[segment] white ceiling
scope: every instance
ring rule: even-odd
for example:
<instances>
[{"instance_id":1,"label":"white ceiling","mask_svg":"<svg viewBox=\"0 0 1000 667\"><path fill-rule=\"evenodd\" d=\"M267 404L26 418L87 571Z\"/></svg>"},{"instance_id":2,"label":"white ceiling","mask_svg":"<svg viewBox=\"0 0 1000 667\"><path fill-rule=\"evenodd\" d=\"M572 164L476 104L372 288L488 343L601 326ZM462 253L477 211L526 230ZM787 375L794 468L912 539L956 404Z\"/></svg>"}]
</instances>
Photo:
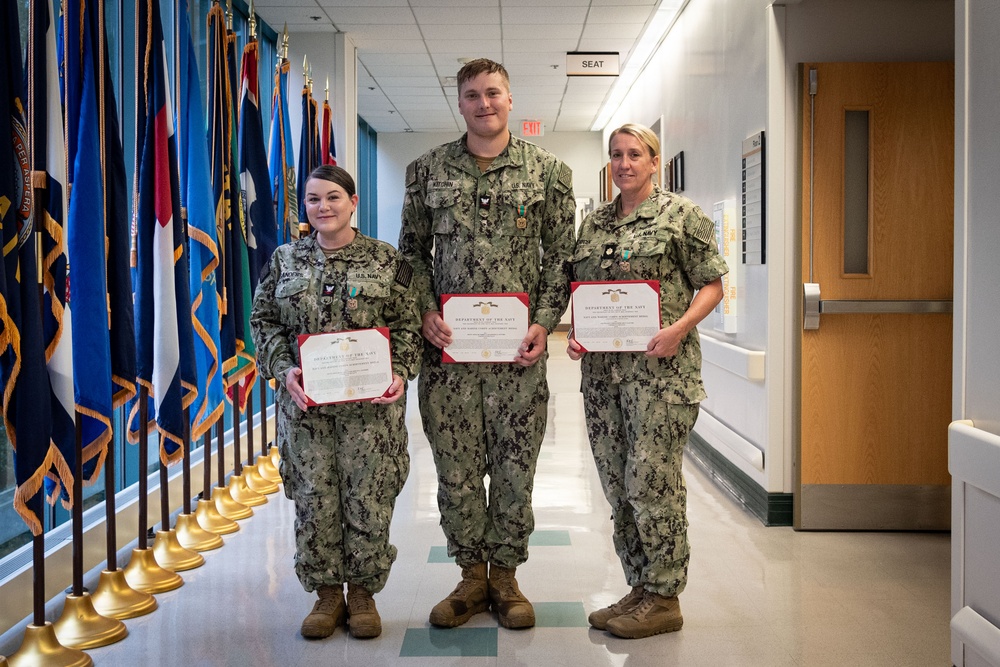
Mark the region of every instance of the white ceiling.
<instances>
[{"instance_id":1,"label":"white ceiling","mask_svg":"<svg viewBox=\"0 0 1000 667\"><path fill-rule=\"evenodd\" d=\"M461 65L460 59L487 57L504 64L511 77L514 108L510 116L511 127L519 129L521 120L542 120L546 132L590 130L615 77L566 77L566 52L619 52L622 68L662 0L254 0L255 11L279 32L287 22L289 33L314 32L348 32L358 48L358 113L379 132L441 132L464 131L465 125L457 110L457 91L454 78Z\"/></svg>"}]
</instances>

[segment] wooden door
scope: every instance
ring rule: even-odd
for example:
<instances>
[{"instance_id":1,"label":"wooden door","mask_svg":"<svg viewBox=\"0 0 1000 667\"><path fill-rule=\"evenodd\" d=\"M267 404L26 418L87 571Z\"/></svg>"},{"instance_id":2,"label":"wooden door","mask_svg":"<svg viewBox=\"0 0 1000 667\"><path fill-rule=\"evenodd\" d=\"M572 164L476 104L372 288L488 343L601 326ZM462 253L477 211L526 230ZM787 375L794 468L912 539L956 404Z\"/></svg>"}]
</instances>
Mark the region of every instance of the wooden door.
<instances>
[{"instance_id":1,"label":"wooden door","mask_svg":"<svg viewBox=\"0 0 1000 667\"><path fill-rule=\"evenodd\" d=\"M802 273L805 315L801 337L800 433L794 525L803 529L937 529L949 527L950 478L947 467L947 427L950 421L951 391L953 250L954 72L952 63L825 63L803 65L802 206Z\"/></svg>"}]
</instances>

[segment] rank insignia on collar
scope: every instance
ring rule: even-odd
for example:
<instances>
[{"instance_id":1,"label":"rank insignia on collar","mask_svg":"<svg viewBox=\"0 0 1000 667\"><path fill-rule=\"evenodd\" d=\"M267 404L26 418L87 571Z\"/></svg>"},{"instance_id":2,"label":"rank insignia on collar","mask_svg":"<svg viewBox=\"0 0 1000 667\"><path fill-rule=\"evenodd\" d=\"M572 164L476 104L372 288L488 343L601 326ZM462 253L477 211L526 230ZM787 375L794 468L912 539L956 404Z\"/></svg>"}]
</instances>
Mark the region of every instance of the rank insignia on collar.
<instances>
[{"instance_id":1,"label":"rank insignia on collar","mask_svg":"<svg viewBox=\"0 0 1000 667\"><path fill-rule=\"evenodd\" d=\"M483 195L479 197L479 209L489 209L491 202L491 195Z\"/></svg>"},{"instance_id":2,"label":"rank insignia on collar","mask_svg":"<svg viewBox=\"0 0 1000 667\"><path fill-rule=\"evenodd\" d=\"M610 259L614 258L617 253L617 243L608 243L603 246L602 255L602 259Z\"/></svg>"}]
</instances>

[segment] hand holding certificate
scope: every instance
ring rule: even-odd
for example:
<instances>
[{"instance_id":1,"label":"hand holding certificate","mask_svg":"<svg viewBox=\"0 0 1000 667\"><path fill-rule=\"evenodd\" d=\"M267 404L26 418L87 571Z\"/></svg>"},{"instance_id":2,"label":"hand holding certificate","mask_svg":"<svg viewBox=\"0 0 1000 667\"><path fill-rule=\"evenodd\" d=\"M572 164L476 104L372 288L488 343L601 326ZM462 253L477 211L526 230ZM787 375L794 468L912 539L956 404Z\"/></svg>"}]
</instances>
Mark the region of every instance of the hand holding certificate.
<instances>
[{"instance_id":1,"label":"hand holding certificate","mask_svg":"<svg viewBox=\"0 0 1000 667\"><path fill-rule=\"evenodd\" d=\"M573 337L585 352L607 352L646 351L648 343L660 329L659 281L613 281L609 282L571 282Z\"/></svg>"},{"instance_id":2,"label":"hand holding certificate","mask_svg":"<svg viewBox=\"0 0 1000 667\"><path fill-rule=\"evenodd\" d=\"M304 334L298 336L303 389L309 405L316 405L373 399L385 395L393 380L388 328L383 327L375 329L369 329L317 334Z\"/></svg>"},{"instance_id":3,"label":"hand holding certificate","mask_svg":"<svg viewBox=\"0 0 1000 667\"><path fill-rule=\"evenodd\" d=\"M525 292L504 294L446 294L441 297L443 320L452 329L452 343L443 350L443 362L448 363L476 362L483 363L510 363L514 361L528 328L528 296Z\"/></svg>"}]
</instances>

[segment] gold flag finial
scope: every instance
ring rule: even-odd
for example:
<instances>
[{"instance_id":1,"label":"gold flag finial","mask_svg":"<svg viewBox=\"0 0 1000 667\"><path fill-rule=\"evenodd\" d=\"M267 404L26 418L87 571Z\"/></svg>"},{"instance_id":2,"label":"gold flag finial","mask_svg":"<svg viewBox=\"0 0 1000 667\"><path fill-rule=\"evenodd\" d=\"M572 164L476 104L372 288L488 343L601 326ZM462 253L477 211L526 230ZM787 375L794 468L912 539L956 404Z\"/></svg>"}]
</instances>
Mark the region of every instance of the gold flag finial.
<instances>
[{"instance_id":1,"label":"gold flag finial","mask_svg":"<svg viewBox=\"0 0 1000 667\"><path fill-rule=\"evenodd\" d=\"M227 0L227 8L226 12L227 24L227 29L232 32L233 28L233 11L232 0Z\"/></svg>"},{"instance_id":2,"label":"gold flag finial","mask_svg":"<svg viewBox=\"0 0 1000 667\"><path fill-rule=\"evenodd\" d=\"M249 23L250 39L255 40L257 36L256 28L257 26L257 22L255 16L254 1L250 0L249 7Z\"/></svg>"},{"instance_id":3,"label":"gold flag finial","mask_svg":"<svg viewBox=\"0 0 1000 667\"><path fill-rule=\"evenodd\" d=\"M329 100L329 78L327 75L326 79L325 96L327 103Z\"/></svg>"},{"instance_id":4,"label":"gold flag finial","mask_svg":"<svg viewBox=\"0 0 1000 667\"><path fill-rule=\"evenodd\" d=\"M303 60L303 74L304 80L308 80L309 68L308 63L308 59L307 55L304 55Z\"/></svg>"},{"instance_id":5,"label":"gold flag finial","mask_svg":"<svg viewBox=\"0 0 1000 667\"><path fill-rule=\"evenodd\" d=\"M289 41L289 36L287 22L284 25L281 47L281 59L288 59Z\"/></svg>"}]
</instances>

